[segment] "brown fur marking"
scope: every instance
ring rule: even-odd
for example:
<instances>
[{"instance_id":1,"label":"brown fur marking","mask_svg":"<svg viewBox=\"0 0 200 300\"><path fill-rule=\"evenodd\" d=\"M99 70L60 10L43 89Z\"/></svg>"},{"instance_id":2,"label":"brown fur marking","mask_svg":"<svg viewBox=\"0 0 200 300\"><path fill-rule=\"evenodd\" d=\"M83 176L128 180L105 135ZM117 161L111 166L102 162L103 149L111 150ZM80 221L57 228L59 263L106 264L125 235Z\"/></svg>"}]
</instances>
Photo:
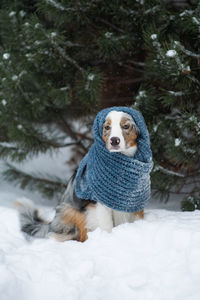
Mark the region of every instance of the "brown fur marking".
<instances>
[{"instance_id":1,"label":"brown fur marking","mask_svg":"<svg viewBox=\"0 0 200 300\"><path fill-rule=\"evenodd\" d=\"M79 231L79 239L77 239L81 242L83 242L88 239L87 234L86 223L85 216L84 214L73 208L68 208L70 209L65 210L64 214L63 212L62 220L64 223L65 224L69 224L73 225L77 227Z\"/></svg>"},{"instance_id":2,"label":"brown fur marking","mask_svg":"<svg viewBox=\"0 0 200 300\"><path fill-rule=\"evenodd\" d=\"M111 122L112 123L110 118L107 118L105 122L104 121L103 129L103 133L102 138L105 143L107 143L110 133L110 130L106 130L105 127L107 126L111 126Z\"/></svg>"},{"instance_id":3,"label":"brown fur marking","mask_svg":"<svg viewBox=\"0 0 200 300\"><path fill-rule=\"evenodd\" d=\"M122 133L126 143L128 147L132 147L137 145L136 138L137 140L137 135L135 130L130 121L127 117L123 116L125 117L122 117L120 124L122 128ZM131 126L127 129L123 129L124 124L125 125L127 125Z\"/></svg>"},{"instance_id":4,"label":"brown fur marking","mask_svg":"<svg viewBox=\"0 0 200 300\"><path fill-rule=\"evenodd\" d=\"M139 219L143 219L144 217L144 212L142 209L141 211L134 213L137 218Z\"/></svg>"}]
</instances>

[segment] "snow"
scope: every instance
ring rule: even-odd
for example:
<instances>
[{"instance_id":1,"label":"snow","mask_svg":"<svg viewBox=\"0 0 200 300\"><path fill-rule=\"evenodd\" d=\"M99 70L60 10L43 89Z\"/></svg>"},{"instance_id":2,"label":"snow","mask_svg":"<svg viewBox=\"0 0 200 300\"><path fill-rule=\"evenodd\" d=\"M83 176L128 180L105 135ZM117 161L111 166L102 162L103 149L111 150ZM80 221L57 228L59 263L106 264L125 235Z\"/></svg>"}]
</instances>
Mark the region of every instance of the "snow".
<instances>
[{"instance_id":1,"label":"snow","mask_svg":"<svg viewBox=\"0 0 200 300\"><path fill-rule=\"evenodd\" d=\"M88 75L88 79L89 81L93 81L95 77L95 75L91 73L91 74Z\"/></svg>"},{"instance_id":2,"label":"snow","mask_svg":"<svg viewBox=\"0 0 200 300\"><path fill-rule=\"evenodd\" d=\"M61 10L62 11L66 9L59 3L53 0L46 0L46 3L51 5L56 8Z\"/></svg>"},{"instance_id":3,"label":"snow","mask_svg":"<svg viewBox=\"0 0 200 300\"><path fill-rule=\"evenodd\" d=\"M185 69L185 71L191 72L191 70L190 66L186 66Z\"/></svg>"},{"instance_id":4,"label":"snow","mask_svg":"<svg viewBox=\"0 0 200 300\"><path fill-rule=\"evenodd\" d=\"M157 124L153 126L153 131L156 132L157 132L158 126L158 124Z\"/></svg>"},{"instance_id":5,"label":"snow","mask_svg":"<svg viewBox=\"0 0 200 300\"><path fill-rule=\"evenodd\" d=\"M60 88L61 91L65 91L69 90L69 86L65 86Z\"/></svg>"},{"instance_id":6,"label":"snow","mask_svg":"<svg viewBox=\"0 0 200 300\"><path fill-rule=\"evenodd\" d=\"M199 25L200 25L200 21L199 20L198 21L196 17L192 17L193 23Z\"/></svg>"},{"instance_id":7,"label":"snow","mask_svg":"<svg viewBox=\"0 0 200 300\"><path fill-rule=\"evenodd\" d=\"M21 11L20 9L19 14L22 18L26 15L26 12L22 10Z\"/></svg>"},{"instance_id":8,"label":"snow","mask_svg":"<svg viewBox=\"0 0 200 300\"><path fill-rule=\"evenodd\" d=\"M40 45L41 43L42 42L37 40L33 43L36 45Z\"/></svg>"},{"instance_id":9,"label":"snow","mask_svg":"<svg viewBox=\"0 0 200 300\"><path fill-rule=\"evenodd\" d=\"M188 56L192 56L191 57L199 59L200 58L200 54L198 54L194 53L189 50L185 49L186 48L182 45L181 45L179 41L174 41L174 47L175 47L180 50L185 54Z\"/></svg>"},{"instance_id":10,"label":"snow","mask_svg":"<svg viewBox=\"0 0 200 300\"><path fill-rule=\"evenodd\" d=\"M2 102L2 105L6 106L7 105L7 101L4 99L0 102Z\"/></svg>"},{"instance_id":11,"label":"snow","mask_svg":"<svg viewBox=\"0 0 200 300\"><path fill-rule=\"evenodd\" d=\"M139 91L139 96L142 97L146 97L146 91L142 90L143 91Z\"/></svg>"},{"instance_id":12,"label":"snow","mask_svg":"<svg viewBox=\"0 0 200 300\"><path fill-rule=\"evenodd\" d=\"M105 37L109 39L110 38L114 35L113 34L112 32L106 32L105 35Z\"/></svg>"},{"instance_id":13,"label":"snow","mask_svg":"<svg viewBox=\"0 0 200 300\"><path fill-rule=\"evenodd\" d=\"M183 92L181 91L169 91L169 95L170 94L174 96L183 96Z\"/></svg>"},{"instance_id":14,"label":"snow","mask_svg":"<svg viewBox=\"0 0 200 300\"><path fill-rule=\"evenodd\" d=\"M199 260L200 250L200 212L176 212L164 210L147 210L143 221L137 221L132 224L123 224L113 229L111 234L98 229L90 234L88 240L84 243L73 241L61 243L57 242L52 239L47 240L37 239L31 242L26 241L20 231L17 213L14 209L0 207L0 237L1 241L0 256L0 286L1 300L34 300L47 299L58 300L62 299L77 300L113 299L164 300L197 300L200 296L199 286L200 282L200 264Z\"/></svg>"},{"instance_id":15,"label":"snow","mask_svg":"<svg viewBox=\"0 0 200 300\"><path fill-rule=\"evenodd\" d=\"M181 140L179 138L175 138L175 146L177 147L181 144Z\"/></svg>"},{"instance_id":16,"label":"snow","mask_svg":"<svg viewBox=\"0 0 200 300\"><path fill-rule=\"evenodd\" d=\"M18 124L17 127L20 131L23 127L21 124Z\"/></svg>"},{"instance_id":17,"label":"snow","mask_svg":"<svg viewBox=\"0 0 200 300\"><path fill-rule=\"evenodd\" d=\"M51 32L50 34L51 38L53 38L57 36L57 33L55 32Z\"/></svg>"},{"instance_id":18,"label":"snow","mask_svg":"<svg viewBox=\"0 0 200 300\"><path fill-rule=\"evenodd\" d=\"M3 59L6 60L10 58L10 54L8 53L4 53L3 55Z\"/></svg>"},{"instance_id":19,"label":"snow","mask_svg":"<svg viewBox=\"0 0 200 300\"><path fill-rule=\"evenodd\" d=\"M87 79L88 77L88 81L93 81L95 77L95 75L91 73L89 75L88 73ZM85 90L89 90L89 82L87 82L85 86Z\"/></svg>"},{"instance_id":20,"label":"snow","mask_svg":"<svg viewBox=\"0 0 200 300\"><path fill-rule=\"evenodd\" d=\"M143 98L146 98L147 97L146 92L145 90L140 90L142 91L139 91L138 95L136 97L136 101L138 101Z\"/></svg>"},{"instance_id":21,"label":"snow","mask_svg":"<svg viewBox=\"0 0 200 300\"><path fill-rule=\"evenodd\" d=\"M18 77L17 75L13 75L12 78L13 81L15 81L19 78Z\"/></svg>"},{"instance_id":22,"label":"snow","mask_svg":"<svg viewBox=\"0 0 200 300\"><path fill-rule=\"evenodd\" d=\"M40 203L40 209L44 217L51 219L54 213L55 202L43 199L37 192L28 192L12 186L4 181L0 175L0 295L0 300L39 300L43 299L54 300L119 300L123 299L128 300L200 300L200 294L200 211L184 212L179 212L179 202L175 201L169 202L165 205L152 199L145 211L145 218L130 224L126 223L113 229L111 233L98 229L88 234L88 239L84 244L76 241L69 241L60 243L52 239L36 239L28 242L20 231L18 215L13 206L13 202L24 197L29 198L36 203ZM51 157L43 154L29 162L20 165L24 171L40 171L50 173L64 177L69 177L70 172L65 163L70 156L67 147ZM0 171L5 168L4 163L0 161Z\"/></svg>"},{"instance_id":23,"label":"snow","mask_svg":"<svg viewBox=\"0 0 200 300\"><path fill-rule=\"evenodd\" d=\"M17 14L16 13L15 11L11 11L9 14L9 17L12 17Z\"/></svg>"},{"instance_id":24,"label":"snow","mask_svg":"<svg viewBox=\"0 0 200 300\"><path fill-rule=\"evenodd\" d=\"M144 5L144 0L136 0L136 2L141 3L139 4Z\"/></svg>"},{"instance_id":25,"label":"snow","mask_svg":"<svg viewBox=\"0 0 200 300\"><path fill-rule=\"evenodd\" d=\"M165 174L174 176L183 177L184 177L184 175L180 173L172 171L161 166L162 165L158 165L154 168L154 172L155 170L159 170ZM175 142L176 144L176 141Z\"/></svg>"},{"instance_id":26,"label":"snow","mask_svg":"<svg viewBox=\"0 0 200 300\"><path fill-rule=\"evenodd\" d=\"M152 41L153 40L157 39L157 34L152 34L151 37Z\"/></svg>"},{"instance_id":27,"label":"snow","mask_svg":"<svg viewBox=\"0 0 200 300\"><path fill-rule=\"evenodd\" d=\"M179 14L180 17L183 17L189 15L193 15L194 13L194 11L192 10L186 10Z\"/></svg>"},{"instance_id":28,"label":"snow","mask_svg":"<svg viewBox=\"0 0 200 300\"><path fill-rule=\"evenodd\" d=\"M175 50L169 50L166 52L166 56L171 57L175 57L177 53Z\"/></svg>"},{"instance_id":29,"label":"snow","mask_svg":"<svg viewBox=\"0 0 200 300\"><path fill-rule=\"evenodd\" d=\"M200 135L200 123L196 116L194 116L194 115L190 117L189 120L191 122L195 125L195 128L198 135Z\"/></svg>"},{"instance_id":30,"label":"snow","mask_svg":"<svg viewBox=\"0 0 200 300\"><path fill-rule=\"evenodd\" d=\"M19 73L19 77L23 77L22 76L27 74L27 71L24 70Z\"/></svg>"}]
</instances>

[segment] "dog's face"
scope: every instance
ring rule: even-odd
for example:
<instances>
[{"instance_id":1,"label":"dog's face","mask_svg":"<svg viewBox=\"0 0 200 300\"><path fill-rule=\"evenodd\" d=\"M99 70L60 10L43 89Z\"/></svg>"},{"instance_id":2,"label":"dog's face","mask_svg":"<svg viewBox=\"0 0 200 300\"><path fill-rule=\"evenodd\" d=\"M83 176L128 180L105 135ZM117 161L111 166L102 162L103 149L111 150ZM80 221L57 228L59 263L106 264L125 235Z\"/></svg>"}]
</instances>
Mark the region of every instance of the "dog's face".
<instances>
[{"instance_id":1,"label":"dog's face","mask_svg":"<svg viewBox=\"0 0 200 300\"><path fill-rule=\"evenodd\" d=\"M137 126L132 117L128 114L123 112L117 111L111 111L106 117L103 127L103 133L102 138L103 140L106 144L107 149L111 152L120 152L128 156L133 156L135 153L137 149L137 137L139 133L139 130Z\"/></svg>"}]
</instances>

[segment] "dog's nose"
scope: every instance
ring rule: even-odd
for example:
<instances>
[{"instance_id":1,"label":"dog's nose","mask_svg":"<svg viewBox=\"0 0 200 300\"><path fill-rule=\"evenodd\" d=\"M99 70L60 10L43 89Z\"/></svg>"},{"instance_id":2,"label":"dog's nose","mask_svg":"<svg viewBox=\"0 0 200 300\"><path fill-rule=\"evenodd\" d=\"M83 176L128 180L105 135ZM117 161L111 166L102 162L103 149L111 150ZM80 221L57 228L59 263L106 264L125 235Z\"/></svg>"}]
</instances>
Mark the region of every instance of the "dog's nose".
<instances>
[{"instance_id":1,"label":"dog's nose","mask_svg":"<svg viewBox=\"0 0 200 300\"><path fill-rule=\"evenodd\" d=\"M113 146L115 146L119 145L120 141L121 140L117 137L112 137L110 140L110 144Z\"/></svg>"}]
</instances>

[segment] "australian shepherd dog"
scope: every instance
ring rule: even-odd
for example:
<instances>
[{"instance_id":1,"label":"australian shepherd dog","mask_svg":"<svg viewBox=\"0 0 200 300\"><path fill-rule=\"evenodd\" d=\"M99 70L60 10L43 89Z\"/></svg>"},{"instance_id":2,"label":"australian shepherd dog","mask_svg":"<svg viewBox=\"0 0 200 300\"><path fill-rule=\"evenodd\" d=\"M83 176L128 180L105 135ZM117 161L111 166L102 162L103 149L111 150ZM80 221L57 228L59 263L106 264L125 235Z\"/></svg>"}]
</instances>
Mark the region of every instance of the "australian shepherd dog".
<instances>
[{"instance_id":1,"label":"australian shepherd dog","mask_svg":"<svg viewBox=\"0 0 200 300\"><path fill-rule=\"evenodd\" d=\"M20 219L21 229L26 235L39 238L52 237L60 241L75 240L83 242L87 239L87 233L94 230L98 227L109 232L111 231L113 227L126 222L133 222L134 220L143 218L143 210L135 213L125 213L114 210L111 209L98 202L87 200L77 198L74 189L76 173L70 179L66 190L63 197L62 203L57 206L55 212L55 216L52 221L43 220L38 210L31 201L19 201L15 203L20 215ZM106 145L107 149L111 152L120 152L127 156L134 156L137 150L137 138L139 134L139 130L134 120L129 114L122 112L113 110L107 114L103 127L102 138Z\"/></svg>"}]
</instances>

